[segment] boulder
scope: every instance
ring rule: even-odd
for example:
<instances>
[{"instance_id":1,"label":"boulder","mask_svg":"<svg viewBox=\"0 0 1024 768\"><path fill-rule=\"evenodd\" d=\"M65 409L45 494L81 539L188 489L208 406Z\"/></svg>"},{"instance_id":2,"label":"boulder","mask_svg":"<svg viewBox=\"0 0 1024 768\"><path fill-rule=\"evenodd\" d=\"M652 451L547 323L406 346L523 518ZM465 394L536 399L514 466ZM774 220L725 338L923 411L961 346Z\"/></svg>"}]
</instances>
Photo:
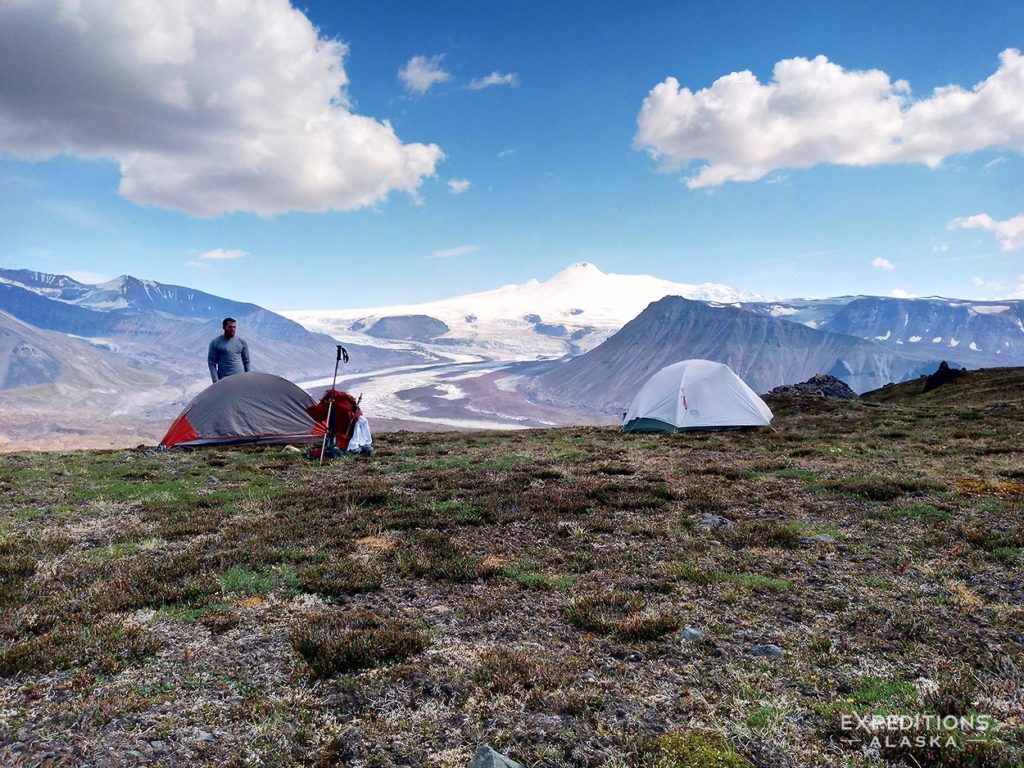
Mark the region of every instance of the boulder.
<instances>
[{"instance_id":1,"label":"boulder","mask_svg":"<svg viewBox=\"0 0 1024 768\"><path fill-rule=\"evenodd\" d=\"M773 396L808 397L819 397L851 400L856 399L857 395L851 387L835 376L823 374L816 374L806 381L801 383L777 387L766 394Z\"/></svg>"},{"instance_id":2,"label":"boulder","mask_svg":"<svg viewBox=\"0 0 1024 768\"><path fill-rule=\"evenodd\" d=\"M524 768L521 764L497 752L488 745L484 744L479 746L473 758L466 768Z\"/></svg>"}]
</instances>

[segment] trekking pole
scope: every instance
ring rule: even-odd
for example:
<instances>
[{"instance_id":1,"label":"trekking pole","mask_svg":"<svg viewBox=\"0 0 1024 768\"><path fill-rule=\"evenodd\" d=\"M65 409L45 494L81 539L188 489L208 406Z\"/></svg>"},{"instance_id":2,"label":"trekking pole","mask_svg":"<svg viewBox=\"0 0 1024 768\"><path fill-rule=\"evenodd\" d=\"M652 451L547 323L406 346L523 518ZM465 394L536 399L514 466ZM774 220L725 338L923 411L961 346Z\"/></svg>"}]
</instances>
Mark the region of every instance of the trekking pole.
<instances>
[{"instance_id":1,"label":"trekking pole","mask_svg":"<svg viewBox=\"0 0 1024 768\"><path fill-rule=\"evenodd\" d=\"M327 429L325 431L319 459L319 465L322 466L326 447L327 438L330 431L331 417L334 396L333 395L337 377L338 367L344 355L344 359L347 364L349 357L347 351L341 344L337 345L336 363L331 388L332 393L328 408L326 420Z\"/></svg>"}]
</instances>

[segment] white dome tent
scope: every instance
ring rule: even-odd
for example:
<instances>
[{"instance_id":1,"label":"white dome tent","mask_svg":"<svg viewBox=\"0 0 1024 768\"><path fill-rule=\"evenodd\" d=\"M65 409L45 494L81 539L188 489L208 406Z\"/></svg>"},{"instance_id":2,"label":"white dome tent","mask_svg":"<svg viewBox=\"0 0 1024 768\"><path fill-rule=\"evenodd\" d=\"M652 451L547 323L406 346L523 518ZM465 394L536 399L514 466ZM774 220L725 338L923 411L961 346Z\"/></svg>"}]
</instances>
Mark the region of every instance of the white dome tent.
<instances>
[{"instance_id":1,"label":"white dome tent","mask_svg":"<svg viewBox=\"0 0 1024 768\"><path fill-rule=\"evenodd\" d=\"M725 364L701 359L693 359L674 363L659 370L646 381L635 396L625 416L623 432L669 432L770 426L773 414L765 402Z\"/></svg>"}]
</instances>

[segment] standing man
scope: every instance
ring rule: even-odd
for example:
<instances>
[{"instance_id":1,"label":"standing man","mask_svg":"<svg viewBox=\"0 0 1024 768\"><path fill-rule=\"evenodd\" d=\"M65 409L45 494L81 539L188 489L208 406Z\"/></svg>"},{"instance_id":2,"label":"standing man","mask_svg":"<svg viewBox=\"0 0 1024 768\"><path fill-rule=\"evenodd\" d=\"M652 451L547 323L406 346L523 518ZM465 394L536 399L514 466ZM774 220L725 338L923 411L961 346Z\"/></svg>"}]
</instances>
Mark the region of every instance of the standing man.
<instances>
[{"instance_id":1,"label":"standing man","mask_svg":"<svg viewBox=\"0 0 1024 768\"><path fill-rule=\"evenodd\" d=\"M228 317L222 321L223 335L216 337L210 342L208 350L208 364L213 383L233 374L250 371L250 359L247 345L244 340L236 336L237 324L235 319Z\"/></svg>"}]
</instances>

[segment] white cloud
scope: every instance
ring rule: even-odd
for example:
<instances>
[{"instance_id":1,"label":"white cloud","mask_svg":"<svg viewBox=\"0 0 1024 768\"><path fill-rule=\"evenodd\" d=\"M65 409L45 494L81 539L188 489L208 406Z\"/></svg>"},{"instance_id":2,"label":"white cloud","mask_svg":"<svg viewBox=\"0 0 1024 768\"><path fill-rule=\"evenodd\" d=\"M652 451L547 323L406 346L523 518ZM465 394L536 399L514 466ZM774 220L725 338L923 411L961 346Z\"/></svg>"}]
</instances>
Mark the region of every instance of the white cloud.
<instances>
[{"instance_id":1,"label":"white cloud","mask_svg":"<svg viewBox=\"0 0 1024 768\"><path fill-rule=\"evenodd\" d=\"M890 297L897 298L906 298L908 299L917 298L917 296L902 289L892 289L889 294Z\"/></svg>"},{"instance_id":2,"label":"white cloud","mask_svg":"<svg viewBox=\"0 0 1024 768\"><path fill-rule=\"evenodd\" d=\"M882 269L887 271L891 271L895 269L895 265L886 259L881 257L876 257L871 263L873 267Z\"/></svg>"},{"instance_id":3,"label":"white cloud","mask_svg":"<svg viewBox=\"0 0 1024 768\"><path fill-rule=\"evenodd\" d=\"M949 251L950 245L948 242L943 242L935 245L932 249L933 252L938 252L943 253Z\"/></svg>"},{"instance_id":4,"label":"white cloud","mask_svg":"<svg viewBox=\"0 0 1024 768\"><path fill-rule=\"evenodd\" d=\"M437 145L403 144L389 123L353 113L346 93L345 43L321 38L309 20L286 0L222 3L188 0L168 4L155 0L135 0L127 10L120 2L0 1L0 151L23 159L42 160L61 154L116 161L121 171L120 194L135 202L175 209L203 217L241 210L269 216L289 211L354 210L383 201L391 191L414 193L444 155Z\"/></svg>"},{"instance_id":5,"label":"white cloud","mask_svg":"<svg viewBox=\"0 0 1024 768\"><path fill-rule=\"evenodd\" d=\"M1003 164L1007 162L1007 158L1003 156L999 156L984 164L984 169L990 169L999 165Z\"/></svg>"},{"instance_id":6,"label":"white cloud","mask_svg":"<svg viewBox=\"0 0 1024 768\"><path fill-rule=\"evenodd\" d=\"M507 148L498 152L497 157L499 159L504 159L512 155L516 150L511 148Z\"/></svg>"},{"instance_id":7,"label":"white cloud","mask_svg":"<svg viewBox=\"0 0 1024 768\"><path fill-rule=\"evenodd\" d=\"M471 184L469 180L462 178L453 178L448 181L449 192L454 195L462 194L470 188Z\"/></svg>"},{"instance_id":8,"label":"white cloud","mask_svg":"<svg viewBox=\"0 0 1024 768\"><path fill-rule=\"evenodd\" d=\"M1010 251L1024 248L1024 213L1000 222L995 220L986 213L954 219L946 226L950 229L977 229L994 232L1000 242L1002 251Z\"/></svg>"},{"instance_id":9,"label":"white cloud","mask_svg":"<svg viewBox=\"0 0 1024 768\"><path fill-rule=\"evenodd\" d=\"M112 277L89 271L70 270L63 273L74 280L89 285L94 285L106 282L112 279Z\"/></svg>"},{"instance_id":10,"label":"white cloud","mask_svg":"<svg viewBox=\"0 0 1024 768\"><path fill-rule=\"evenodd\" d=\"M430 258L449 258L467 255L478 250L478 246L474 245L463 245L448 249L436 251L432 254Z\"/></svg>"},{"instance_id":11,"label":"white cloud","mask_svg":"<svg viewBox=\"0 0 1024 768\"><path fill-rule=\"evenodd\" d=\"M1003 291L1005 286L1001 281L989 281L977 276L972 277L972 284L976 287L989 291L994 291L996 292Z\"/></svg>"},{"instance_id":12,"label":"white cloud","mask_svg":"<svg viewBox=\"0 0 1024 768\"><path fill-rule=\"evenodd\" d=\"M949 155L994 147L1024 151L1024 112L1018 108L1024 99L1024 57L1014 48L1000 53L1001 64L995 73L969 91L954 85L935 89L929 98L911 101L909 84L879 70L849 71L823 57L786 59L775 64L772 81L763 85L750 71L734 72L715 81L710 87L693 92L671 76L650 91L639 113L634 146L648 150L666 172L678 171L697 161L705 161L687 181L690 188L711 187L730 181L754 181L782 168L806 168L822 163L857 166L897 163L922 163L935 168Z\"/></svg>"},{"instance_id":13,"label":"white cloud","mask_svg":"<svg viewBox=\"0 0 1024 768\"><path fill-rule=\"evenodd\" d=\"M199 257L203 261L218 261L239 259L249 255L246 251L238 249L214 249L202 253Z\"/></svg>"},{"instance_id":14,"label":"white cloud","mask_svg":"<svg viewBox=\"0 0 1024 768\"><path fill-rule=\"evenodd\" d=\"M430 57L417 55L412 57L406 65L399 71L398 76L408 92L419 94L425 94L436 84L449 81L452 76L442 68L444 53Z\"/></svg>"},{"instance_id":15,"label":"white cloud","mask_svg":"<svg viewBox=\"0 0 1024 768\"><path fill-rule=\"evenodd\" d=\"M519 84L518 76L514 73L509 73L503 74L495 71L482 78L474 78L467 87L472 90L479 90L490 87L505 85L516 88Z\"/></svg>"}]
</instances>

